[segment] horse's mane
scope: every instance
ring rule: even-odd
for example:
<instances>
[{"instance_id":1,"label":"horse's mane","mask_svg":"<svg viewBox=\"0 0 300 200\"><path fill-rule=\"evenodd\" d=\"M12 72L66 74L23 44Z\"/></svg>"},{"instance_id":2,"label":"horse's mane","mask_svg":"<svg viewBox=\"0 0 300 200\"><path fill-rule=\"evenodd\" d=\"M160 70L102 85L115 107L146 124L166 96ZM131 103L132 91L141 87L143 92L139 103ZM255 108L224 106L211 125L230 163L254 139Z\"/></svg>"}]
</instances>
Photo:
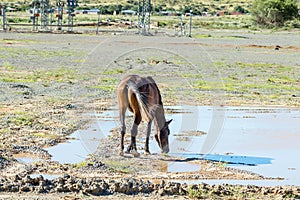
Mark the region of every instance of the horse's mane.
<instances>
[{"instance_id":1,"label":"horse's mane","mask_svg":"<svg viewBox=\"0 0 300 200\"><path fill-rule=\"evenodd\" d=\"M148 76L147 79L150 80L151 84L153 84L156 89L157 89L159 97L159 105L163 105L161 96L160 91L156 83L152 77L150 76Z\"/></svg>"}]
</instances>

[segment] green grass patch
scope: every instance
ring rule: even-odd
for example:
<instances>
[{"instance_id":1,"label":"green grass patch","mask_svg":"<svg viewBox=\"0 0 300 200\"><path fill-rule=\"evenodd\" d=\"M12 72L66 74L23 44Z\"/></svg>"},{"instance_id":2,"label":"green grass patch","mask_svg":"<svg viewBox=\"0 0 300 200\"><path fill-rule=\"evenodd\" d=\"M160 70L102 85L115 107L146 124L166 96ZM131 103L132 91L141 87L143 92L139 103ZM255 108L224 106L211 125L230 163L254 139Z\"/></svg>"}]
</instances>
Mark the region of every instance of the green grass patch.
<instances>
[{"instance_id":1,"label":"green grass patch","mask_svg":"<svg viewBox=\"0 0 300 200\"><path fill-rule=\"evenodd\" d=\"M63 49L59 50L55 49L56 50L40 50L24 47L6 47L0 46L0 51L3 52L1 55L2 58L13 58L24 57L40 59L45 59L55 57L66 57L81 56L83 55L83 51L67 50Z\"/></svg>"},{"instance_id":2,"label":"green grass patch","mask_svg":"<svg viewBox=\"0 0 300 200\"><path fill-rule=\"evenodd\" d=\"M12 39L4 38L0 40L1 43L18 44L16 43L34 43L37 41L25 39Z\"/></svg>"},{"instance_id":3,"label":"green grass patch","mask_svg":"<svg viewBox=\"0 0 300 200\"><path fill-rule=\"evenodd\" d=\"M83 161L75 164L73 164L73 167L79 169L85 167L89 165L93 165L94 163L95 162L91 162Z\"/></svg>"},{"instance_id":4,"label":"green grass patch","mask_svg":"<svg viewBox=\"0 0 300 200\"><path fill-rule=\"evenodd\" d=\"M0 130L0 135L4 134L9 132L9 129L7 128L3 128L3 126ZM0 146L1 148L1 143Z\"/></svg>"},{"instance_id":5,"label":"green grass patch","mask_svg":"<svg viewBox=\"0 0 300 200\"><path fill-rule=\"evenodd\" d=\"M187 193L189 197L189 198L198 199L199 199L203 198L207 195L202 193L204 192L199 191L201 190L191 188L190 186L187 191Z\"/></svg>"},{"instance_id":6,"label":"green grass patch","mask_svg":"<svg viewBox=\"0 0 300 200\"><path fill-rule=\"evenodd\" d=\"M245 37L241 36L233 36L235 35L229 36L220 36L208 34L193 34L193 38L199 39L206 38L211 38L226 39L246 39Z\"/></svg>"},{"instance_id":7,"label":"green grass patch","mask_svg":"<svg viewBox=\"0 0 300 200\"><path fill-rule=\"evenodd\" d=\"M119 81L118 79L114 78L102 78L98 80L100 81L99 82L104 84L107 85L117 85Z\"/></svg>"},{"instance_id":8,"label":"green grass patch","mask_svg":"<svg viewBox=\"0 0 300 200\"><path fill-rule=\"evenodd\" d=\"M75 70L68 69L64 68L59 68L61 69L51 70L44 70L32 71L18 70L20 71L12 70L1 70L0 68L0 81L5 82L13 82L17 83L21 82L25 83L38 82L53 82L51 81L58 82L73 82L77 80L82 78L82 75L77 74Z\"/></svg>"},{"instance_id":9,"label":"green grass patch","mask_svg":"<svg viewBox=\"0 0 300 200\"><path fill-rule=\"evenodd\" d=\"M122 69L117 69L113 70L107 70L102 73L104 75L115 75L124 73L124 70Z\"/></svg>"},{"instance_id":10,"label":"green grass patch","mask_svg":"<svg viewBox=\"0 0 300 200\"><path fill-rule=\"evenodd\" d=\"M48 133L38 132L39 133L34 133L33 136L41 138L54 139L58 137L57 135Z\"/></svg>"},{"instance_id":11,"label":"green grass patch","mask_svg":"<svg viewBox=\"0 0 300 200\"><path fill-rule=\"evenodd\" d=\"M131 172L129 168L128 164L116 161L111 160L107 160L105 164L113 170L116 171L127 174Z\"/></svg>"},{"instance_id":12,"label":"green grass patch","mask_svg":"<svg viewBox=\"0 0 300 200\"><path fill-rule=\"evenodd\" d=\"M115 90L119 81L119 80L115 78L103 77L104 78L100 78L99 81L98 85L92 86L90 87L94 89L98 89L108 92L110 92Z\"/></svg>"},{"instance_id":13,"label":"green grass patch","mask_svg":"<svg viewBox=\"0 0 300 200\"><path fill-rule=\"evenodd\" d=\"M21 111L18 111L11 115L7 118L7 122L8 124L12 124L16 126L32 126L35 121L37 120L37 116L33 114L29 114L25 112Z\"/></svg>"},{"instance_id":14,"label":"green grass patch","mask_svg":"<svg viewBox=\"0 0 300 200\"><path fill-rule=\"evenodd\" d=\"M46 101L48 105L55 105L57 104L64 105L71 101L71 99L65 97L59 96L50 96L52 97L48 97L44 100Z\"/></svg>"},{"instance_id":15,"label":"green grass patch","mask_svg":"<svg viewBox=\"0 0 300 200\"><path fill-rule=\"evenodd\" d=\"M204 38L212 38L212 35L210 34L193 34L193 38L199 39Z\"/></svg>"},{"instance_id":16,"label":"green grass patch","mask_svg":"<svg viewBox=\"0 0 300 200\"><path fill-rule=\"evenodd\" d=\"M12 71L10 70L14 70L17 68L15 66L8 62L4 62L2 65L2 66L5 70Z\"/></svg>"},{"instance_id":17,"label":"green grass patch","mask_svg":"<svg viewBox=\"0 0 300 200\"><path fill-rule=\"evenodd\" d=\"M214 64L218 69L221 79L219 82L210 81L209 76L214 77L215 75L212 71L211 74L206 74L207 78L205 80L194 80L192 86L193 88L197 90L217 92L222 91L226 93L227 98L241 102L246 99L249 100L260 100L266 103L283 102L283 101L290 102L292 97L300 90L300 80L298 76L296 76L297 72L297 66L290 66L278 65L271 63L244 63L240 62L232 63L226 63L222 61L214 62Z\"/></svg>"},{"instance_id":18,"label":"green grass patch","mask_svg":"<svg viewBox=\"0 0 300 200\"><path fill-rule=\"evenodd\" d=\"M182 77L186 78L190 78L201 79L203 78L201 74L199 73L187 74L189 73L184 73L183 72Z\"/></svg>"}]
</instances>

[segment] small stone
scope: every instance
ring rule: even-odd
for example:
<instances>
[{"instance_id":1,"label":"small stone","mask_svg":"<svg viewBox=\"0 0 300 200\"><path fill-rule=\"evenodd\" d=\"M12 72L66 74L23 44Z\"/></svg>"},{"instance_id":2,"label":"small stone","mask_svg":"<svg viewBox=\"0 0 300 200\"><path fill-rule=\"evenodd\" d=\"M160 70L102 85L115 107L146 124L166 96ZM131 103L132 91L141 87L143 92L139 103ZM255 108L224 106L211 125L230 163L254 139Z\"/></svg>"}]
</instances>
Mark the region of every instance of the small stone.
<instances>
[{"instance_id":1,"label":"small stone","mask_svg":"<svg viewBox=\"0 0 300 200\"><path fill-rule=\"evenodd\" d=\"M25 192L29 192L30 191L30 187L28 186L22 186L20 189L20 191Z\"/></svg>"}]
</instances>

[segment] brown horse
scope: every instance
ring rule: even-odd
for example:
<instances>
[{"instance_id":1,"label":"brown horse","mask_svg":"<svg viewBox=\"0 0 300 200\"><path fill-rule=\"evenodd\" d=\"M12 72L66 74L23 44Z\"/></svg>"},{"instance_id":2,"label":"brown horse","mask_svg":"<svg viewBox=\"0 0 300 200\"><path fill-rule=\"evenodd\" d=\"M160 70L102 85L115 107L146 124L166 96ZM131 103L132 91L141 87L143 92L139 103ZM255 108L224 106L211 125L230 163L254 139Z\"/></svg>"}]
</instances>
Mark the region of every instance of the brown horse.
<instances>
[{"instance_id":1,"label":"brown horse","mask_svg":"<svg viewBox=\"0 0 300 200\"><path fill-rule=\"evenodd\" d=\"M124 136L126 131L125 120L125 113L128 108L134 115L134 122L132 126L131 133L131 142L127 149L126 153L132 152L133 156L139 156L136 146L136 142L137 130L139 125L142 120L146 121L148 123L146 140L144 149L146 154L150 154L149 149L149 138L151 130L151 126L153 119L155 124L156 128L155 138L157 142L163 153L169 153L169 148L168 137L170 133L168 126L172 120L166 121L162 102L160 92L154 80L150 77L141 77L137 75L129 75L122 80L119 85L117 90L118 96L119 114L121 125L121 134L120 155L123 155L124 145Z\"/></svg>"}]
</instances>

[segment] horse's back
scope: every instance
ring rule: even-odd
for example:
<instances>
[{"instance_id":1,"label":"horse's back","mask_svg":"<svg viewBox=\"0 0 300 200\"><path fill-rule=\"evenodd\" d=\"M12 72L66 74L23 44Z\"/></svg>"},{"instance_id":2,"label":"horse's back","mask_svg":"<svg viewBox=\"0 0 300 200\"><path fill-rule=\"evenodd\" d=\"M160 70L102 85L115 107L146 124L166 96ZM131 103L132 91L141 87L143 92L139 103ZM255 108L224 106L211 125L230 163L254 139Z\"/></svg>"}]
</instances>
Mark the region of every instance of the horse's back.
<instances>
[{"instance_id":1,"label":"horse's back","mask_svg":"<svg viewBox=\"0 0 300 200\"><path fill-rule=\"evenodd\" d=\"M120 85L122 90L125 90L126 86L128 86L129 82L134 84L135 85L137 90L144 96L145 100L149 101L150 99L154 102L151 103L158 104L162 104L161 99L161 97L159 89L156 83L152 77L151 76L143 77L136 75L128 75L128 76L124 78L119 86L120 89Z\"/></svg>"},{"instance_id":2,"label":"horse's back","mask_svg":"<svg viewBox=\"0 0 300 200\"><path fill-rule=\"evenodd\" d=\"M147 77L143 77L136 75L128 75L121 81L118 87L118 95L119 107L128 107L130 111L134 111L139 112L143 104L144 111L147 107L147 112L148 112L158 105L162 105L162 102L160 92L158 87L153 78L149 76ZM137 99L141 99L139 100L140 102L138 107L137 105Z\"/></svg>"}]
</instances>

